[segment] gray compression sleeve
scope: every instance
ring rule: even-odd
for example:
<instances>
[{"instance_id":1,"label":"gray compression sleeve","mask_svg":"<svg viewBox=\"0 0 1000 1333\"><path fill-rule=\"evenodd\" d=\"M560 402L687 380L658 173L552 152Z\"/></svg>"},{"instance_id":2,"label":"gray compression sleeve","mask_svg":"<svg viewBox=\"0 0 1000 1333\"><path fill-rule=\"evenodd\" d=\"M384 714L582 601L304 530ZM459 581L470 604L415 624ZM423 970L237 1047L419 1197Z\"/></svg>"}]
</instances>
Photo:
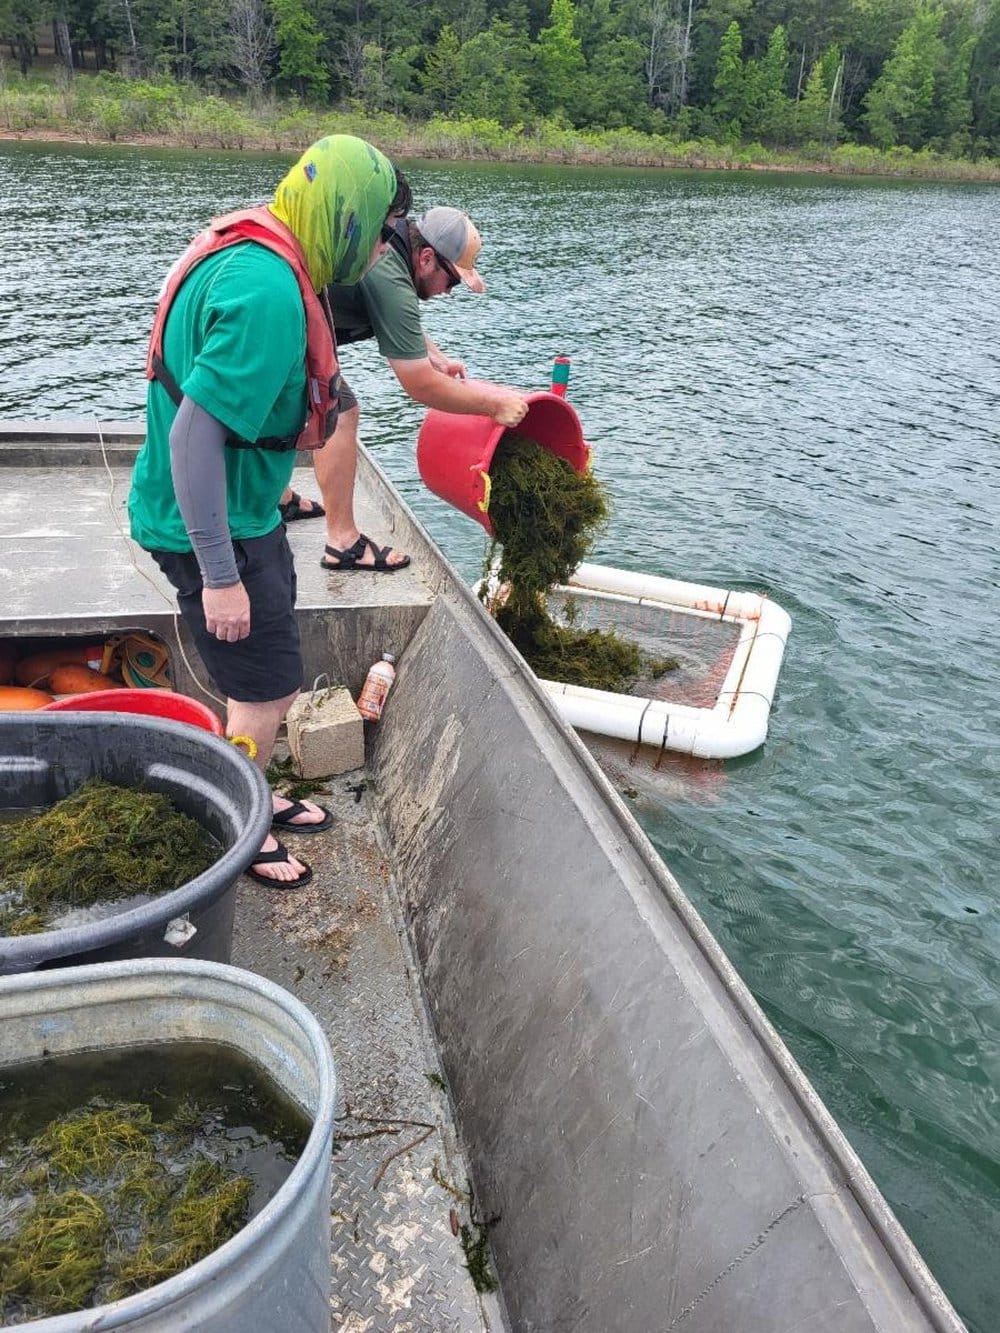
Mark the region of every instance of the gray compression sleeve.
<instances>
[{"instance_id":1,"label":"gray compression sleeve","mask_svg":"<svg viewBox=\"0 0 1000 1333\"><path fill-rule=\"evenodd\" d=\"M186 396L182 400L169 434L171 469L176 499L197 559L205 588L228 587L240 582L228 522L226 492L225 443L228 428Z\"/></svg>"}]
</instances>

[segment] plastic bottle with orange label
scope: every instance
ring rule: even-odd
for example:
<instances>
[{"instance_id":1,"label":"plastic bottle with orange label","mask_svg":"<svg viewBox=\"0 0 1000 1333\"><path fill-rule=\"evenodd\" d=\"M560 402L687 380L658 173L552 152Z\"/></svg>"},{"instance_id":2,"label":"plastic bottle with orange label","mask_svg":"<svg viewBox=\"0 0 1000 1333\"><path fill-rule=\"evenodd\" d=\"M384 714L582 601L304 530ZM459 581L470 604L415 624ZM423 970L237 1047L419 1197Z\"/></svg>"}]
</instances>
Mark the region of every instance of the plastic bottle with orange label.
<instances>
[{"instance_id":1,"label":"plastic bottle with orange label","mask_svg":"<svg viewBox=\"0 0 1000 1333\"><path fill-rule=\"evenodd\" d=\"M395 678L394 655L387 653L370 668L357 701L357 709L366 720L376 721L380 718L387 695Z\"/></svg>"}]
</instances>

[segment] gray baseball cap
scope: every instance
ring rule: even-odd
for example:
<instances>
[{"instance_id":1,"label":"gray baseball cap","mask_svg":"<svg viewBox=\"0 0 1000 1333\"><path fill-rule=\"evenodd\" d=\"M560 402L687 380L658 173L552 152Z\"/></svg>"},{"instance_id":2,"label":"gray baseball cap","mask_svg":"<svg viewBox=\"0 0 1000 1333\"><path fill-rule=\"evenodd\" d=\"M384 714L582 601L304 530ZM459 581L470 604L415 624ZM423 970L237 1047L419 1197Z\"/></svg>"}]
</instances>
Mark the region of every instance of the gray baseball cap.
<instances>
[{"instance_id":1,"label":"gray baseball cap","mask_svg":"<svg viewBox=\"0 0 1000 1333\"><path fill-rule=\"evenodd\" d=\"M485 292L485 283L474 266L482 246L479 232L467 214L456 208L445 206L437 206L428 210L417 220L416 225L425 242L433 249L443 264L473 292L480 293Z\"/></svg>"}]
</instances>

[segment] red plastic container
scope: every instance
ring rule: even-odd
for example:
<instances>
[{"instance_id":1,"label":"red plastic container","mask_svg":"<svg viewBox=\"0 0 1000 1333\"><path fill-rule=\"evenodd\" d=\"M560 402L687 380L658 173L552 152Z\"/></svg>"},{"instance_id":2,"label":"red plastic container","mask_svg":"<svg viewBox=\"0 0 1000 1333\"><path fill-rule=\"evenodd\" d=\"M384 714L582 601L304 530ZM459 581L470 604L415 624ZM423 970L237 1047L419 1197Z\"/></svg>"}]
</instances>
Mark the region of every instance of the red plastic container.
<instances>
[{"instance_id":1,"label":"red plastic container","mask_svg":"<svg viewBox=\"0 0 1000 1333\"><path fill-rule=\"evenodd\" d=\"M490 482L489 472L494 452L507 428L484 416L461 415L430 409L426 415L417 440L417 465L422 480L430 490L481 524L492 537L493 531L489 516ZM565 399L550 392L526 394L529 408L524 420L514 429L516 434L529 438L568 462L578 472L583 473L588 466L590 450L583 437L582 425L574 409Z\"/></svg>"},{"instance_id":2,"label":"red plastic container","mask_svg":"<svg viewBox=\"0 0 1000 1333\"><path fill-rule=\"evenodd\" d=\"M184 695L169 690L124 688L90 692L61 698L45 706L41 711L93 711L141 714L190 724L220 736L224 735L223 725L215 713L205 705Z\"/></svg>"}]
</instances>

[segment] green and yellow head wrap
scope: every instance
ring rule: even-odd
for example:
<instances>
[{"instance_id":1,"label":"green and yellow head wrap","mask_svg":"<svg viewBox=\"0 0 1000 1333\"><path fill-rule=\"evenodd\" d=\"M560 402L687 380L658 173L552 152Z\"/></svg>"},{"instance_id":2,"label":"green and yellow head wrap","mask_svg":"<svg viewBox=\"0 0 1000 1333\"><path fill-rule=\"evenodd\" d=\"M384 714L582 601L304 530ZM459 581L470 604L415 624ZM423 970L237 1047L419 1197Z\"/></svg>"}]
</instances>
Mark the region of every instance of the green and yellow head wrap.
<instances>
[{"instance_id":1,"label":"green and yellow head wrap","mask_svg":"<svg viewBox=\"0 0 1000 1333\"><path fill-rule=\"evenodd\" d=\"M396 174L388 158L366 141L350 135L331 135L313 144L279 184L269 210L293 232L303 249L312 283L317 292L332 282L350 284L360 281L396 190Z\"/></svg>"}]
</instances>

